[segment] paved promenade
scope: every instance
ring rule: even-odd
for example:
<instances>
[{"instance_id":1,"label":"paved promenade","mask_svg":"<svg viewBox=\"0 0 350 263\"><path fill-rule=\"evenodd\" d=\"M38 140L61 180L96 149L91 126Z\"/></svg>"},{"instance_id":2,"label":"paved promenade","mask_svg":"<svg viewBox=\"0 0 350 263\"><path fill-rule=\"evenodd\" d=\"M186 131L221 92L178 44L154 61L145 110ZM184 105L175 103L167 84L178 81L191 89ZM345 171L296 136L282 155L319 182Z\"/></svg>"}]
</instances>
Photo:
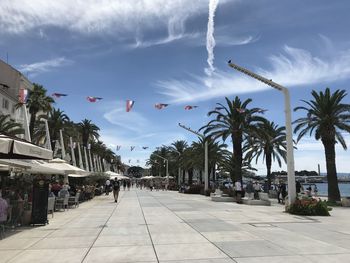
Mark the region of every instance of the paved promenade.
<instances>
[{"instance_id":1,"label":"paved promenade","mask_svg":"<svg viewBox=\"0 0 350 263\"><path fill-rule=\"evenodd\" d=\"M104 262L166 262L215 263L238 262L243 263L286 262L318 262L349 262L350 254L350 209L336 208L330 217L317 217L309 218L289 215L282 212L282 206L263 207L240 205L233 203L213 203L207 197L196 195L186 195L173 192L151 192L147 190L121 191L119 203L114 203L111 195L98 197L91 201L81 204L79 208L56 213L48 226L25 229L0 241L0 262L43 262L47 263Z\"/></svg>"}]
</instances>

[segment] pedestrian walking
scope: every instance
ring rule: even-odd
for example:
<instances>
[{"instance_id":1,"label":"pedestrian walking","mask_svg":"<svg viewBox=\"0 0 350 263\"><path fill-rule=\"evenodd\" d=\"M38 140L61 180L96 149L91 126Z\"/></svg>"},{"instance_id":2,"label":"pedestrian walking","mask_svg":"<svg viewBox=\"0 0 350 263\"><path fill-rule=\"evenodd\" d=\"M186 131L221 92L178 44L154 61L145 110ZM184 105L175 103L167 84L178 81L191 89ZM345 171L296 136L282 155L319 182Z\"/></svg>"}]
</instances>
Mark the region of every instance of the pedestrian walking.
<instances>
[{"instance_id":1,"label":"pedestrian walking","mask_svg":"<svg viewBox=\"0 0 350 263\"><path fill-rule=\"evenodd\" d=\"M130 191L130 186L131 184L129 179L127 182L127 190Z\"/></svg>"},{"instance_id":2,"label":"pedestrian walking","mask_svg":"<svg viewBox=\"0 0 350 263\"><path fill-rule=\"evenodd\" d=\"M123 180L123 189L125 192L126 184L126 180Z\"/></svg>"},{"instance_id":3,"label":"pedestrian walking","mask_svg":"<svg viewBox=\"0 0 350 263\"><path fill-rule=\"evenodd\" d=\"M242 201L241 202L242 190L242 185L240 181L236 181L235 184L236 201L237 203L241 203Z\"/></svg>"},{"instance_id":4,"label":"pedestrian walking","mask_svg":"<svg viewBox=\"0 0 350 263\"><path fill-rule=\"evenodd\" d=\"M115 180L114 182L113 189L113 193L115 201L116 203L118 200L119 193L120 189L120 185L118 180Z\"/></svg>"},{"instance_id":5,"label":"pedestrian walking","mask_svg":"<svg viewBox=\"0 0 350 263\"><path fill-rule=\"evenodd\" d=\"M110 181L108 178L105 183L105 194L108 195L109 195L110 187L111 182Z\"/></svg>"}]
</instances>

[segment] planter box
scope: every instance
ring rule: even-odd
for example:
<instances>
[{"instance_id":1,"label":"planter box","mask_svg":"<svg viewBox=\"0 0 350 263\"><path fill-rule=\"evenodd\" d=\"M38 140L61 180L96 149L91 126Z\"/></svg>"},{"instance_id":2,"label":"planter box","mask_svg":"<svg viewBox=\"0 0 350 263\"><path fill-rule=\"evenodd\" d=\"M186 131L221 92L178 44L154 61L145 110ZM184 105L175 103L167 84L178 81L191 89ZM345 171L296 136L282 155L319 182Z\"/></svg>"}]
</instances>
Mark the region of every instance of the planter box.
<instances>
[{"instance_id":1,"label":"planter box","mask_svg":"<svg viewBox=\"0 0 350 263\"><path fill-rule=\"evenodd\" d=\"M343 197L341 200L341 205L345 207L350 207L350 197Z\"/></svg>"}]
</instances>

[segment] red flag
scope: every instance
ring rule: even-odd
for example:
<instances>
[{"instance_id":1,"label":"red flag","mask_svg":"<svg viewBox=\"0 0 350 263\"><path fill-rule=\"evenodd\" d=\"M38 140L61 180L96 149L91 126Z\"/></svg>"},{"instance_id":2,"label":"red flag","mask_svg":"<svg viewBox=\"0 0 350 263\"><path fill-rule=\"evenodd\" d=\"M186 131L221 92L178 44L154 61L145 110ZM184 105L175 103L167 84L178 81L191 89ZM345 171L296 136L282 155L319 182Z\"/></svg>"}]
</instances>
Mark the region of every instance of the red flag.
<instances>
[{"instance_id":1,"label":"red flag","mask_svg":"<svg viewBox=\"0 0 350 263\"><path fill-rule=\"evenodd\" d=\"M185 105L185 110L191 110L196 108L199 106L195 106L187 105L186 107Z\"/></svg>"},{"instance_id":2,"label":"red flag","mask_svg":"<svg viewBox=\"0 0 350 263\"><path fill-rule=\"evenodd\" d=\"M245 113L246 110L241 108L236 108L236 111L240 113Z\"/></svg>"},{"instance_id":3,"label":"red flag","mask_svg":"<svg viewBox=\"0 0 350 263\"><path fill-rule=\"evenodd\" d=\"M127 100L126 103L126 112L130 112L130 111L132 108L135 102L136 101L131 100Z\"/></svg>"},{"instance_id":4,"label":"red flag","mask_svg":"<svg viewBox=\"0 0 350 263\"><path fill-rule=\"evenodd\" d=\"M19 102L23 104L25 104L27 101L29 96L28 95L28 90L23 88L20 88L19 91Z\"/></svg>"},{"instance_id":5,"label":"red flag","mask_svg":"<svg viewBox=\"0 0 350 263\"><path fill-rule=\"evenodd\" d=\"M156 105L155 103L155 108L159 109L160 110L168 106L169 106L169 104L157 103Z\"/></svg>"},{"instance_id":6,"label":"red flag","mask_svg":"<svg viewBox=\"0 0 350 263\"><path fill-rule=\"evenodd\" d=\"M58 93L54 93L53 92L52 97L59 98L65 96L67 96L67 94Z\"/></svg>"},{"instance_id":7,"label":"red flag","mask_svg":"<svg viewBox=\"0 0 350 263\"><path fill-rule=\"evenodd\" d=\"M94 102L104 99L100 97L98 97L88 96L87 99L89 102Z\"/></svg>"}]
</instances>

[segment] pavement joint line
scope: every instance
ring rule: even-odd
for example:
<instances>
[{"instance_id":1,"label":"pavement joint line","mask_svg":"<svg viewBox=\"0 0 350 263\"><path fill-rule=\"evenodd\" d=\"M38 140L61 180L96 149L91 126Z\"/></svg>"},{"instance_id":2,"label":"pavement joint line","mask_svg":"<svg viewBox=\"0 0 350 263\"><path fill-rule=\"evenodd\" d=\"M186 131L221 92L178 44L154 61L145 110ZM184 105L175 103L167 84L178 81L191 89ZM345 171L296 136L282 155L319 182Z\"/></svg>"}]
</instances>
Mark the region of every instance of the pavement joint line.
<instances>
[{"instance_id":1,"label":"pavement joint line","mask_svg":"<svg viewBox=\"0 0 350 263\"><path fill-rule=\"evenodd\" d=\"M152 195L151 195L154 199L158 201L159 203L165 207L178 218L182 220L183 220L184 224L185 223L191 228L198 233L210 243L213 245L223 253L234 262L238 263L237 262L237 261L214 243L212 242L199 231L196 229L189 223L184 219L177 215L177 213L173 212L168 206L160 201Z\"/></svg>"},{"instance_id":2,"label":"pavement joint line","mask_svg":"<svg viewBox=\"0 0 350 263\"><path fill-rule=\"evenodd\" d=\"M49 236L51 234L60 229L61 228L54 228L52 232L43 237L39 237L39 240L38 240L32 244L28 247L20 250L15 256L10 259L10 261L11 261L18 257L22 254L26 252L28 250L37 250L32 248L32 247ZM74 217L70 220L62 225L62 227L68 224L72 221L79 217L81 215L80 213ZM16 249L9 249L12 250L18 250ZM49 228L48 231L50 230ZM68 208L67 210L69 210Z\"/></svg>"},{"instance_id":3,"label":"pavement joint line","mask_svg":"<svg viewBox=\"0 0 350 263\"><path fill-rule=\"evenodd\" d=\"M148 224L145 217L142 205L141 205L137 189L135 192L137 197L138 202L143 216L143 218L145 222L146 226L151 242L156 258L158 263L159 263L159 259L157 254L153 240L149 229Z\"/></svg>"},{"instance_id":4,"label":"pavement joint line","mask_svg":"<svg viewBox=\"0 0 350 263\"><path fill-rule=\"evenodd\" d=\"M114 213L119 205L122 201L125 194L124 192L124 194L120 196L120 202L117 202L117 203L109 216L104 224L104 225L98 233L96 237L89 248L88 249L83 258L81 261L81 263L83 263L85 260L87 256L96 242L103 230Z\"/></svg>"}]
</instances>

